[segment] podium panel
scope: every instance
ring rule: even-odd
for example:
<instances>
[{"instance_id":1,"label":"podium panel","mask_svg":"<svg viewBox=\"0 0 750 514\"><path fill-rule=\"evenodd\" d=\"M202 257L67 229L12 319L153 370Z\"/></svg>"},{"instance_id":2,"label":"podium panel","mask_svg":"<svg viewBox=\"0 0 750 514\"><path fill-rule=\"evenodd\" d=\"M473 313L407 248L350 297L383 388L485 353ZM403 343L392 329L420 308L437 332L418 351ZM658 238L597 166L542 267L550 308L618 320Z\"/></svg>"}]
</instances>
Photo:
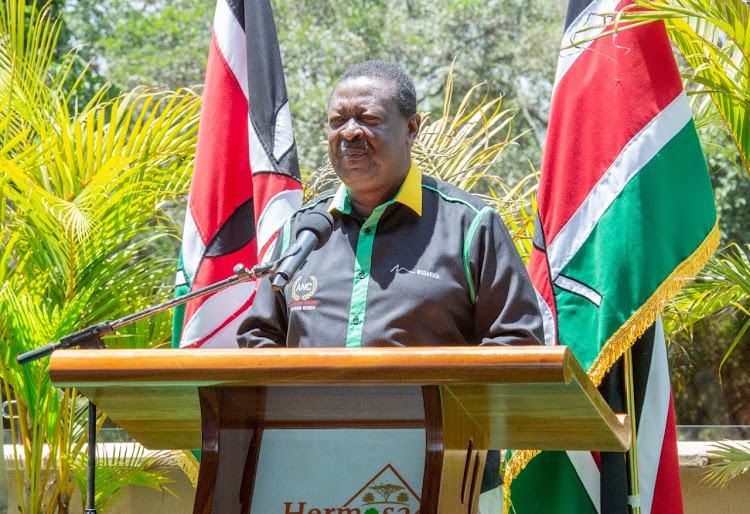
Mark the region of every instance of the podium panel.
<instances>
[{"instance_id":1,"label":"podium panel","mask_svg":"<svg viewBox=\"0 0 750 514\"><path fill-rule=\"evenodd\" d=\"M186 350L86 350L54 352L50 362L50 377L57 387L75 387L148 449L202 449L202 458L194 513L239 513L256 512L346 512L352 502L373 507L350 507L351 514L377 508L375 501L390 502L388 513L413 514L414 501L421 501L420 514L475 514L487 449L522 449L626 451L631 441L626 416L614 414L566 347L438 347L414 348ZM295 500L291 488L274 492L269 487L295 462L287 462L305 445L314 457L297 456L312 482L299 481L303 490ZM343 485L344 478L329 479L338 472L337 461L357 466L357 437L362 453L367 455L370 485ZM403 462L383 446L386 440ZM365 479L344 473L357 483ZM413 467L422 469L421 482Z\"/></svg>"}]
</instances>

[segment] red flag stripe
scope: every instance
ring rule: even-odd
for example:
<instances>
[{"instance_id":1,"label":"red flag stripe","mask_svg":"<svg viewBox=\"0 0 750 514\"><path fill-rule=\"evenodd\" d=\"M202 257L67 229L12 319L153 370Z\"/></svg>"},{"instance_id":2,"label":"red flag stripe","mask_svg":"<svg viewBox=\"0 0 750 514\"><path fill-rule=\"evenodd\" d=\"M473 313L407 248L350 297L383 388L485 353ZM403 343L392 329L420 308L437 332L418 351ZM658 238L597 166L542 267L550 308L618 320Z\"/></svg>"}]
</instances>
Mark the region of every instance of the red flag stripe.
<instances>
[{"instance_id":1,"label":"red flag stripe","mask_svg":"<svg viewBox=\"0 0 750 514\"><path fill-rule=\"evenodd\" d=\"M234 266L238 263L249 263L251 267L256 261L256 249L253 242L240 250L226 255L203 259L191 289L196 290L232 276ZM188 339L188 327L194 323L193 316L207 304L211 305L206 309L213 310L215 319L209 319L207 327L202 328L199 335L191 333L189 339L201 338L216 328L220 323L224 316L231 315L241 307L244 301L217 303L217 298L221 297L221 291L212 295L205 296L188 302L185 313L185 318L183 334L183 338ZM237 290L233 287L224 291ZM251 286L250 291L255 286Z\"/></svg>"},{"instance_id":2,"label":"red flag stripe","mask_svg":"<svg viewBox=\"0 0 750 514\"><path fill-rule=\"evenodd\" d=\"M648 373L648 380L640 413L638 432L638 464L641 502L643 514L653 512L661 514L682 512L682 503L680 487L675 425L666 347L662 322L660 317L656 323L654 341Z\"/></svg>"},{"instance_id":3,"label":"red flag stripe","mask_svg":"<svg viewBox=\"0 0 750 514\"><path fill-rule=\"evenodd\" d=\"M668 414L664 434L658 472L653 488L654 492L650 512L656 514L683 514L683 504L679 468L675 422L675 416L672 396L670 391Z\"/></svg>"},{"instance_id":4,"label":"red flag stripe","mask_svg":"<svg viewBox=\"0 0 750 514\"><path fill-rule=\"evenodd\" d=\"M258 250L267 251L272 245L282 223L301 204L302 196L291 124L291 113L287 100L271 9L268 0L247 1L243 4L218 0L207 67L195 164L185 225L182 258L192 291L230 277L237 262L250 268L258 262ZM253 283L243 283L203 298L191 301L185 306L181 347L217 347L236 346L234 331L251 304L255 288ZM272 139L273 164L260 140L268 140L269 129ZM252 37L247 37L243 28L248 20L255 21ZM266 124L250 126L251 114L254 121L261 120ZM274 172L268 176L256 172ZM251 82L255 91L248 91ZM248 50L249 45L258 51Z\"/></svg>"},{"instance_id":5,"label":"red flag stripe","mask_svg":"<svg viewBox=\"0 0 750 514\"><path fill-rule=\"evenodd\" d=\"M579 57L586 51L593 41L585 42L586 38L592 38L605 30L601 25L602 20L598 13L613 12L618 6L619 0L593 0L582 9L566 28L562 39L560 56L558 63L554 89L568 70Z\"/></svg>"},{"instance_id":6,"label":"red flag stripe","mask_svg":"<svg viewBox=\"0 0 750 514\"><path fill-rule=\"evenodd\" d=\"M539 210L547 241L551 243L630 140L683 91L676 67L663 65L674 61L663 25L654 23L635 30L626 30L618 34L616 42L612 36L595 41L576 61L563 77L553 95L549 128L542 169L546 179L540 183ZM616 67L610 65L616 60L623 65ZM588 86L581 90L582 82ZM649 91L653 91L653 95L644 95Z\"/></svg>"},{"instance_id":7,"label":"red flag stripe","mask_svg":"<svg viewBox=\"0 0 750 514\"><path fill-rule=\"evenodd\" d=\"M198 139L200 151L196 152L195 168L193 173L189 206L195 223L204 245L208 244L219 229L239 206L252 197L253 189L250 171L247 137L247 115L248 103L236 78L220 52L214 34L211 44L205 82L204 95ZM216 170L233 170L233 173L217 173Z\"/></svg>"},{"instance_id":8,"label":"red flag stripe","mask_svg":"<svg viewBox=\"0 0 750 514\"><path fill-rule=\"evenodd\" d=\"M543 323L545 335L545 344L550 345L557 345L556 322L557 316L554 295L549 274L545 253L533 247L531 255L528 269L530 277L537 293L537 298L541 313L543 317Z\"/></svg>"}]
</instances>

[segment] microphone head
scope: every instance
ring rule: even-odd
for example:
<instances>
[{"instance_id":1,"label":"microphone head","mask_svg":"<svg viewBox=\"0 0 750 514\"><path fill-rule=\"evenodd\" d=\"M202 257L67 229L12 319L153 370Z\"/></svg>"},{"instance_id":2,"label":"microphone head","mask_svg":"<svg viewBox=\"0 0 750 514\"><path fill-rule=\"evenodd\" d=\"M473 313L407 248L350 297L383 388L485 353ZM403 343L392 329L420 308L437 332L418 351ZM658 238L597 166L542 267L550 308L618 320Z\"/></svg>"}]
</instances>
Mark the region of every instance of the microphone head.
<instances>
[{"instance_id":1,"label":"microphone head","mask_svg":"<svg viewBox=\"0 0 750 514\"><path fill-rule=\"evenodd\" d=\"M295 234L298 238L301 232L307 230L313 233L317 236L318 240L315 250L320 249L328 240L332 234L333 228L333 217L327 212L312 211L304 215L301 219Z\"/></svg>"}]
</instances>

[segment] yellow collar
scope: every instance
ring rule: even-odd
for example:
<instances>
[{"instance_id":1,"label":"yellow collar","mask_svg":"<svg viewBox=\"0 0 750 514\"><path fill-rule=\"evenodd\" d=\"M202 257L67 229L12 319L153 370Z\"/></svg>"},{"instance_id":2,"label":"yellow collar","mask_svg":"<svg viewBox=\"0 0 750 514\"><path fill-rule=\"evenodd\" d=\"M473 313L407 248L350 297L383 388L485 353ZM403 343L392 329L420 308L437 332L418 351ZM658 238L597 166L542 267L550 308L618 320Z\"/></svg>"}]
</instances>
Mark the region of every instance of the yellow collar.
<instances>
[{"instance_id":1,"label":"yellow collar","mask_svg":"<svg viewBox=\"0 0 750 514\"><path fill-rule=\"evenodd\" d=\"M387 203L398 202L410 208L418 215L422 216L422 202L421 179L422 173L412 161L410 169L396 196ZM337 190L328 210L329 212L338 211L347 214L351 214L351 206L348 189L342 183Z\"/></svg>"}]
</instances>

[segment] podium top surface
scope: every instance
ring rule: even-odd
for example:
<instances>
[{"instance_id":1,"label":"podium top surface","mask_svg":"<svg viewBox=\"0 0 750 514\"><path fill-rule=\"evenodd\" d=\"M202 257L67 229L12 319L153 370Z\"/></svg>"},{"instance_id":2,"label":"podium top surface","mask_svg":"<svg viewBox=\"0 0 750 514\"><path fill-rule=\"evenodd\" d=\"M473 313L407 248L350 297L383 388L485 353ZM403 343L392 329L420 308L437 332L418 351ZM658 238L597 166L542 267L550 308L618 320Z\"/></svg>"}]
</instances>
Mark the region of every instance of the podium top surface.
<instances>
[{"instance_id":1,"label":"podium top surface","mask_svg":"<svg viewBox=\"0 0 750 514\"><path fill-rule=\"evenodd\" d=\"M349 349L345 348L161 350L70 350L54 352L50 362L50 377L57 387L150 383L165 385L186 382L196 386L239 385L331 385L424 384L477 383L568 382L577 371L584 374L568 347L437 347L415 348L398 347Z\"/></svg>"},{"instance_id":2,"label":"podium top surface","mask_svg":"<svg viewBox=\"0 0 750 514\"><path fill-rule=\"evenodd\" d=\"M393 394L401 401L393 401L382 415L397 420L418 422L420 400L408 397L419 396L423 385L440 386L443 393L453 395L477 422L487 430L492 448L582 449L620 451L629 446L630 434L623 416L614 415L567 347L394 347L360 348L185 350L67 350L54 352L50 361L50 378L56 387L75 387L147 448L200 448L200 408L197 390L201 387L268 387L267 410L279 419L294 419L304 424L310 404L318 396L331 406L323 419L351 419L351 406L363 405L376 395ZM278 406L270 405L276 397Z\"/></svg>"}]
</instances>

